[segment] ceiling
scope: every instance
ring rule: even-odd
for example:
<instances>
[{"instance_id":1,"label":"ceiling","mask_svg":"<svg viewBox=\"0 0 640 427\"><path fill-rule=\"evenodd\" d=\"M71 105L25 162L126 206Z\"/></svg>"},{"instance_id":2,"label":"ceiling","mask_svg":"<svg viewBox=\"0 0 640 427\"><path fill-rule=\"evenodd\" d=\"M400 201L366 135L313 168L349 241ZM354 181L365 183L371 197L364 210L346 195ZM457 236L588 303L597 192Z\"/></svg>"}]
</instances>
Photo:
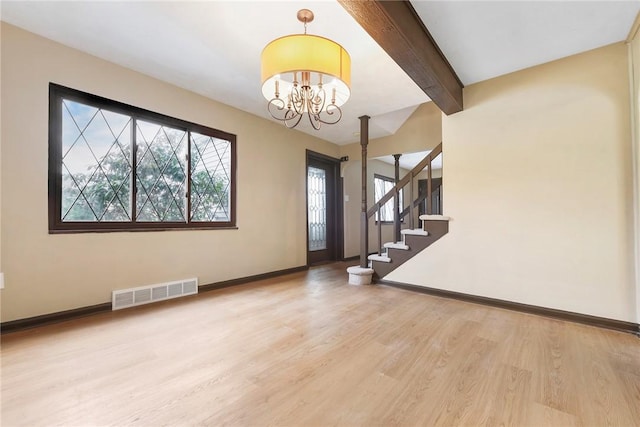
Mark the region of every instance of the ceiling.
<instances>
[{"instance_id":1,"label":"ceiling","mask_svg":"<svg viewBox=\"0 0 640 427\"><path fill-rule=\"evenodd\" d=\"M304 30L296 18L296 11L304 7L312 9L316 18L308 27L308 32L330 38L343 45L352 57L352 97L343 107L344 115L340 123L315 131L308 126L297 129L338 144L358 141L359 116L370 115L370 138L392 135L419 105L430 100L389 56L383 51L336 1L148 1L138 2L106 1L102 2L14 1L3 0L0 4L0 18L4 21L72 47L189 90L264 118L270 118L260 87L260 54L265 45L275 38ZM412 4L462 81L466 85L625 39L640 8L640 1L417 1Z\"/></svg>"}]
</instances>

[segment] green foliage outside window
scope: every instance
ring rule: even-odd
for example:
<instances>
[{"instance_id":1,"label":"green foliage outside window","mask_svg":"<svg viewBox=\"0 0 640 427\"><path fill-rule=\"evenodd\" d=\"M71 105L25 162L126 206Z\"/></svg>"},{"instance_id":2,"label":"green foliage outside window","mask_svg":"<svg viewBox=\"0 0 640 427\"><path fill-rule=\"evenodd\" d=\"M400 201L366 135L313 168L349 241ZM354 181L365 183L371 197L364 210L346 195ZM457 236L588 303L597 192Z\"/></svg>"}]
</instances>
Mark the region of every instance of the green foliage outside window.
<instances>
[{"instance_id":1,"label":"green foliage outside window","mask_svg":"<svg viewBox=\"0 0 640 427\"><path fill-rule=\"evenodd\" d=\"M232 161L234 157L234 141L219 131L208 132L201 125L194 128L175 126L182 124L179 120L168 118L166 123L157 119L155 113L146 112L149 118L141 117L136 109L129 114L118 105L113 110L99 102L84 102L59 96L52 104L52 119L59 119L52 140L53 158L59 157L59 164L50 164L50 170L60 168L61 174L50 178L59 185L55 222L60 224L85 223L156 223L187 224L232 223Z\"/></svg>"}]
</instances>

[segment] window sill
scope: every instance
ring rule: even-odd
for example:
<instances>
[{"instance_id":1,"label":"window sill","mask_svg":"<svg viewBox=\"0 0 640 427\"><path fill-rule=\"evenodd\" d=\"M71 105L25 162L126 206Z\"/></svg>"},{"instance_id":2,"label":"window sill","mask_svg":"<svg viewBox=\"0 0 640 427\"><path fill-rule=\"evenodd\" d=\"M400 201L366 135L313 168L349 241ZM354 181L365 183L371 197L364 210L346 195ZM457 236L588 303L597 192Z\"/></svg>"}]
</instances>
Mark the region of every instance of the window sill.
<instances>
[{"instance_id":1,"label":"window sill","mask_svg":"<svg viewBox=\"0 0 640 427\"><path fill-rule=\"evenodd\" d=\"M132 232L148 232L171 231L192 231L197 230L202 231L209 230L207 231L222 230L236 230L240 228L237 226L203 226L181 227L175 227L167 226L165 227L130 228L82 228L60 229L49 229L49 234L69 234L92 233Z\"/></svg>"}]
</instances>

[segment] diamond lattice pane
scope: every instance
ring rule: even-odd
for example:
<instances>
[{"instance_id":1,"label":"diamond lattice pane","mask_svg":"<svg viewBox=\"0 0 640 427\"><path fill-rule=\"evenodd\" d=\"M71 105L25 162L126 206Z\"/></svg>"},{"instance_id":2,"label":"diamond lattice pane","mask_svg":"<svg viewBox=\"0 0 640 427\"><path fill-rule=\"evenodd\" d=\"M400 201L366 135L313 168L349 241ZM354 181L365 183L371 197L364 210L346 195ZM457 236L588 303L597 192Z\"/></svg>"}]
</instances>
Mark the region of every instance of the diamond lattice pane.
<instances>
[{"instance_id":1,"label":"diamond lattice pane","mask_svg":"<svg viewBox=\"0 0 640 427\"><path fill-rule=\"evenodd\" d=\"M136 132L138 148L136 182L137 191L136 214L138 221L161 222L186 222L185 208L186 202L186 154L187 144L185 131L138 120Z\"/></svg>"},{"instance_id":2,"label":"diamond lattice pane","mask_svg":"<svg viewBox=\"0 0 640 427\"><path fill-rule=\"evenodd\" d=\"M308 213L308 245L310 251L323 250L327 248L327 233L326 176L326 170L308 166L307 185Z\"/></svg>"},{"instance_id":3,"label":"diamond lattice pane","mask_svg":"<svg viewBox=\"0 0 640 427\"><path fill-rule=\"evenodd\" d=\"M191 132L191 157L192 161L191 180L191 221L218 221L225 222L230 221L230 204L231 180L230 176L231 164L231 142L209 136Z\"/></svg>"},{"instance_id":4,"label":"diamond lattice pane","mask_svg":"<svg viewBox=\"0 0 640 427\"><path fill-rule=\"evenodd\" d=\"M131 117L68 100L63 100L62 125L62 192L61 215L63 221L128 221L131 217L131 209L130 205L131 195L130 183L132 171L131 156Z\"/></svg>"}]
</instances>

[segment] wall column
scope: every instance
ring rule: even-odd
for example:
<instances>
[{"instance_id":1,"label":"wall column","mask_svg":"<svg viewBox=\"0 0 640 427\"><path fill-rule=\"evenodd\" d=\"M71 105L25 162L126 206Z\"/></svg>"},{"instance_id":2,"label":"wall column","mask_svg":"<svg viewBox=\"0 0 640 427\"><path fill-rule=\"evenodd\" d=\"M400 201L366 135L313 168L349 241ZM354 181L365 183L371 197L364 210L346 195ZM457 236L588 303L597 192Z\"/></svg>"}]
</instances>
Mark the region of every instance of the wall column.
<instances>
[{"instance_id":1,"label":"wall column","mask_svg":"<svg viewBox=\"0 0 640 427\"><path fill-rule=\"evenodd\" d=\"M362 162L361 188L362 192L361 218L360 237L360 268L368 268L368 229L367 206L367 148L369 141L369 129L368 122L370 117L365 115L360 117L360 142L362 150L361 160Z\"/></svg>"},{"instance_id":2,"label":"wall column","mask_svg":"<svg viewBox=\"0 0 640 427\"><path fill-rule=\"evenodd\" d=\"M400 211L400 202L399 195L397 192L394 196L394 230L395 242L401 241ZM394 154L394 182L396 186L400 179L400 172L399 159L402 154Z\"/></svg>"}]
</instances>

